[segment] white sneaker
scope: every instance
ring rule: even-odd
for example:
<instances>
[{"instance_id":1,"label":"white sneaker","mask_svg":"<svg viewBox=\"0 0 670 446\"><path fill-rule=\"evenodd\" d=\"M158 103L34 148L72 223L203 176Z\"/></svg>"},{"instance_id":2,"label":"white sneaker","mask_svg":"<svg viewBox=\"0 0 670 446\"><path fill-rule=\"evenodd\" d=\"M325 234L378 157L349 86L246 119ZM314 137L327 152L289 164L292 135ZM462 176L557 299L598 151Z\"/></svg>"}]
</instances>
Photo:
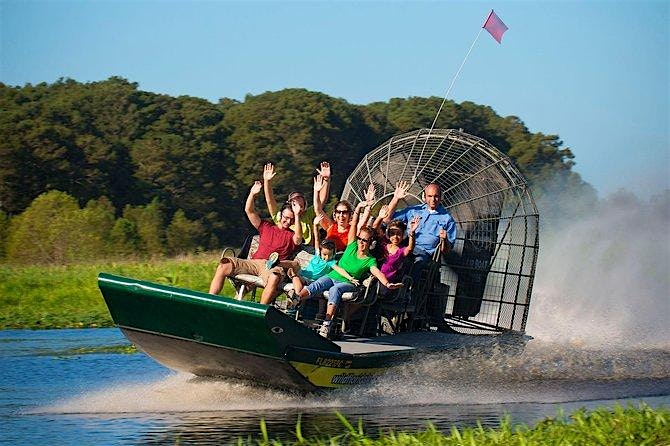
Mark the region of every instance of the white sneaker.
<instances>
[{"instance_id":1,"label":"white sneaker","mask_svg":"<svg viewBox=\"0 0 670 446\"><path fill-rule=\"evenodd\" d=\"M323 337L328 338L329 338L330 333L331 329L331 324L329 323L330 324L323 323L319 329L318 334Z\"/></svg>"},{"instance_id":2,"label":"white sneaker","mask_svg":"<svg viewBox=\"0 0 670 446\"><path fill-rule=\"evenodd\" d=\"M301 301L299 297L297 296L293 290L292 290L287 293L287 299L288 307L291 308L296 308L300 305Z\"/></svg>"}]
</instances>

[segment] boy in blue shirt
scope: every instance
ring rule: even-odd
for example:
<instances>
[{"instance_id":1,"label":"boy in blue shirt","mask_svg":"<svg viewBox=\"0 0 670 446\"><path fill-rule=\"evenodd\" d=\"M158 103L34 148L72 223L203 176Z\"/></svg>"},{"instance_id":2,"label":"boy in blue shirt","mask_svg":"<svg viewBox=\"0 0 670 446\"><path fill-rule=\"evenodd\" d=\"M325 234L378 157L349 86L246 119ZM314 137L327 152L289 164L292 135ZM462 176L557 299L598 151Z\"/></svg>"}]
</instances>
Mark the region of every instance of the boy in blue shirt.
<instances>
[{"instance_id":1,"label":"boy in blue shirt","mask_svg":"<svg viewBox=\"0 0 670 446\"><path fill-rule=\"evenodd\" d=\"M323 217L323 213L315 217L313 224L313 239L316 254L310 259L309 263L296 274L294 271L300 267L296 262L287 269L287 274L293 284L295 293L298 294L305 285L329 273L337 262L334 258L336 251L335 243L331 240L327 239L320 241L318 225ZM282 267L286 262L282 262Z\"/></svg>"}]
</instances>

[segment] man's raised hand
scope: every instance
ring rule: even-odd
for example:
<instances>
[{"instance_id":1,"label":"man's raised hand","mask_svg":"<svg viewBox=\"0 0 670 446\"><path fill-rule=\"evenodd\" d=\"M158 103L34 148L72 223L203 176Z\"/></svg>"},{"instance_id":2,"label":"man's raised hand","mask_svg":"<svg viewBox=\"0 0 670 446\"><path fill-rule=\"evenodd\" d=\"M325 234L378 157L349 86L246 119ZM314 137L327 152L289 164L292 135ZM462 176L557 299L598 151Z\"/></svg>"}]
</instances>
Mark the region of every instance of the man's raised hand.
<instances>
[{"instance_id":1,"label":"man's raised hand","mask_svg":"<svg viewBox=\"0 0 670 446\"><path fill-rule=\"evenodd\" d=\"M272 163L268 163L264 165L263 174L263 180L266 181L271 181L276 174L275 170L274 172L274 167Z\"/></svg>"},{"instance_id":2,"label":"man's raised hand","mask_svg":"<svg viewBox=\"0 0 670 446\"><path fill-rule=\"evenodd\" d=\"M410 233L414 233L416 230L418 226L421 219L422 218L418 215L415 215L411 221L409 223L408 228Z\"/></svg>"},{"instance_id":3,"label":"man's raised hand","mask_svg":"<svg viewBox=\"0 0 670 446\"><path fill-rule=\"evenodd\" d=\"M259 181L255 181L251 187L250 193L254 195L257 195L262 189L262 183Z\"/></svg>"}]
</instances>

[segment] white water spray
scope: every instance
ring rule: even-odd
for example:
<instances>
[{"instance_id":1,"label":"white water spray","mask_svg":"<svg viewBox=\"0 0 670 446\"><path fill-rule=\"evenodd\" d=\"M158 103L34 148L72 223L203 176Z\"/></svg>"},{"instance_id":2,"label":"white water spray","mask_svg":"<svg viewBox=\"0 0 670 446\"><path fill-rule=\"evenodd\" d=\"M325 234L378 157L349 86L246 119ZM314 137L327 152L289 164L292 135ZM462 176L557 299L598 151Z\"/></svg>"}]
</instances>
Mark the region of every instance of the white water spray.
<instances>
[{"instance_id":1,"label":"white water spray","mask_svg":"<svg viewBox=\"0 0 670 446\"><path fill-rule=\"evenodd\" d=\"M670 348L670 230L670 191L644 202L629 193L620 192L600 202L588 215L559 222L560 231L542 235L540 254L527 332L539 340L551 342L568 342L574 345L592 347Z\"/></svg>"}]
</instances>

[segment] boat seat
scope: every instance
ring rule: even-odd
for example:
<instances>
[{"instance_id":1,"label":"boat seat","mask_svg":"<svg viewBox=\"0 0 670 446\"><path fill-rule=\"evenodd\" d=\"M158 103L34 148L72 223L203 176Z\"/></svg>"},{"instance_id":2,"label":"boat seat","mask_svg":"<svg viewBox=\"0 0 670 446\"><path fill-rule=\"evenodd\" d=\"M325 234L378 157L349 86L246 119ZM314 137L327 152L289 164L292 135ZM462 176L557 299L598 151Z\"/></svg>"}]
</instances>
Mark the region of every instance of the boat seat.
<instances>
[{"instance_id":1,"label":"boat seat","mask_svg":"<svg viewBox=\"0 0 670 446\"><path fill-rule=\"evenodd\" d=\"M241 300L246 293L251 293L253 300L256 300L256 292L258 288L263 288L264 284L260 277L249 274L239 274L228 277L236 291L236 299ZM235 257L250 259L258 248L260 235L256 234L251 234L245 240L238 256ZM294 260L298 261L301 267L305 267L313 255L303 249L295 255ZM292 284L289 280L288 283L284 283L279 286L280 291L287 293L294 289ZM228 254L228 250L232 251L232 255L235 256L234 251L228 248L222 252L222 257Z\"/></svg>"},{"instance_id":2,"label":"boat seat","mask_svg":"<svg viewBox=\"0 0 670 446\"><path fill-rule=\"evenodd\" d=\"M311 254L305 250L301 250L295 255L294 259L299 263L301 268L305 268L311 259L315 254ZM289 293L294 289L292 281L291 282L286 275L285 279L285 283L282 284L282 288L285 293Z\"/></svg>"},{"instance_id":3,"label":"boat seat","mask_svg":"<svg viewBox=\"0 0 670 446\"><path fill-rule=\"evenodd\" d=\"M406 329L410 330L422 327L428 323L426 315L427 309L427 299L435 285L435 280L441 264L441 254L438 248L432 258L422 270L417 283L413 283L411 271L414 266L414 258L411 254L406 259L403 266L403 282L405 286L397 291L386 296L380 300L380 309L378 317L378 323L379 331L391 334L396 334Z\"/></svg>"}]
</instances>

